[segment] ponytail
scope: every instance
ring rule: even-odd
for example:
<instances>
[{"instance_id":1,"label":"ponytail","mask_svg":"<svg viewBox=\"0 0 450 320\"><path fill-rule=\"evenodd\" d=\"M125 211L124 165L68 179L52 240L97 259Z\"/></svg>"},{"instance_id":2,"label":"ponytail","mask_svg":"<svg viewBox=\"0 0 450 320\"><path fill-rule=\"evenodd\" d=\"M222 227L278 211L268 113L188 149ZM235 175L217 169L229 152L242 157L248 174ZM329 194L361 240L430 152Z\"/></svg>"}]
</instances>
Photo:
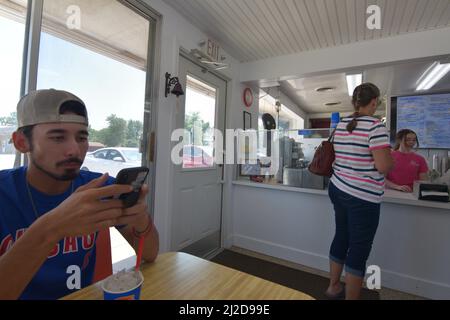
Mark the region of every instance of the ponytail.
<instances>
[{"instance_id":1,"label":"ponytail","mask_svg":"<svg viewBox=\"0 0 450 320\"><path fill-rule=\"evenodd\" d=\"M357 118L360 116L359 111L360 108L369 105L372 100L380 96L380 91L377 86L371 83L363 83L355 88L352 99L352 103L354 107L355 111L352 117L353 117L352 121L348 124L346 128L349 133L352 133L357 126Z\"/></svg>"},{"instance_id":2,"label":"ponytail","mask_svg":"<svg viewBox=\"0 0 450 320\"><path fill-rule=\"evenodd\" d=\"M351 122L347 124L347 126L346 128L349 133L352 133L355 128L356 128L357 124L358 123L356 118L359 117L359 113L357 112L355 112L352 116L353 118Z\"/></svg>"}]
</instances>

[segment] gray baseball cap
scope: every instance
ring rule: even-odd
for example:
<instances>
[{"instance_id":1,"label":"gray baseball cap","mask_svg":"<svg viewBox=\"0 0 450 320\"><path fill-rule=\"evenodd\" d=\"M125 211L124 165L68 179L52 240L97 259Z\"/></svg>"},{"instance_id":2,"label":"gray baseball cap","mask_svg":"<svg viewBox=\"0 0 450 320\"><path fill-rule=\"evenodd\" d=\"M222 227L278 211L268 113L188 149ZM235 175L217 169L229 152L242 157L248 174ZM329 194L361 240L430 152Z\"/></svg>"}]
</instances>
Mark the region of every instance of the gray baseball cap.
<instances>
[{"instance_id":1,"label":"gray baseball cap","mask_svg":"<svg viewBox=\"0 0 450 320\"><path fill-rule=\"evenodd\" d=\"M18 128L33 125L45 123L58 123L62 122L77 123L88 125L88 116L85 104L80 98L68 92L54 89L47 89L43 90L32 91L21 98L17 106ZM84 116L71 114L61 114L61 107L69 102L74 103Z\"/></svg>"}]
</instances>

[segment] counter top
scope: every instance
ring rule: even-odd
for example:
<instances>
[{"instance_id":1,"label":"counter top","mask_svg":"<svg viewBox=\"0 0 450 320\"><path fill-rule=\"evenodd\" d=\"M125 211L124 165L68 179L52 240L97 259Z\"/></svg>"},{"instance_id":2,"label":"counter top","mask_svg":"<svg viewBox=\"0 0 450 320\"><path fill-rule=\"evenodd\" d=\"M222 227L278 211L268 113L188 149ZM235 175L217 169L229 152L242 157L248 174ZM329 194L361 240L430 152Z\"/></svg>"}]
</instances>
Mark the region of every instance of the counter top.
<instances>
[{"instance_id":1,"label":"counter top","mask_svg":"<svg viewBox=\"0 0 450 320\"><path fill-rule=\"evenodd\" d=\"M419 200L411 193L407 193L391 189L387 189L383 198L383 202L387 202L394 203L409 205L428 207L435 208L446 209L450 210L450 202L444 203L446 202L431 201Z\"/></svg>"},{"instance_id":2,"label":"counter top","mask_svg":"<svg viewBox=\"0 0 450 320\"><path fill-rule=\"evenodd\" d=\"M450 203L432 201L428 201L420 200L416 199L412 193L406 193L394 190L387 189L383 198L382 203L390 203L406 205L426 207L431 208L446 209L450 210ZM272 184L260 183L249 181L242 180L232 181L232 185L236 185L267 189L294 192L305 193L328 196L328 190L320 190L301 188L277 184Z\"/></svg>"}]
</instances>

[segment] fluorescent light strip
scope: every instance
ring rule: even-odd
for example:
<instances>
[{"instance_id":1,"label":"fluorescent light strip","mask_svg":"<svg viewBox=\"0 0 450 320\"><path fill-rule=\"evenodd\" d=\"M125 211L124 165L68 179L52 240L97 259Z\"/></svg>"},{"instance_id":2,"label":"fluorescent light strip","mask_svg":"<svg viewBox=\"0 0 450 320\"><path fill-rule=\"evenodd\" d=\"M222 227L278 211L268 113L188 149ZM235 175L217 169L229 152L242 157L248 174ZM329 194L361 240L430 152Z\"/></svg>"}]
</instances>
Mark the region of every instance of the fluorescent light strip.
<instances>
[{"instance_id":1,"label":"fluorescent light strip","mask_svg":"<svg viewBox=\"0 0 450 320\"><path fill-rule=\"evenodd\" d=\"M348 89L349 96L353 96L353 93L356 87L362 83L362 74L349 74L351 75L346 75L346 77Z\"/></svg>"},{"instance_id":2,"label":"fluorescent light strip","mask_svg":"<svg viewBox=\"0 0 450 320\"><path fill-rule=\"evenodd\" d=\"M434 63L430 65L427 69L422 75L416 82L416 84L418 87L421 82L422 84L422 82L433 68L434 68L440 64L438 63L440 62L436 61Z\"/></svg>"},{"instance_id":3,"label":"fluorescent light strip","mask_svg":"<svg viewBox=\"0 0 450 320\"><path fill-rule=\"evenodd\" d=\"M450 63L446 64L437 64L423 80L418 86L415 91L427 90L431 88L450 71Z\"/></svg>"}]
</instances>

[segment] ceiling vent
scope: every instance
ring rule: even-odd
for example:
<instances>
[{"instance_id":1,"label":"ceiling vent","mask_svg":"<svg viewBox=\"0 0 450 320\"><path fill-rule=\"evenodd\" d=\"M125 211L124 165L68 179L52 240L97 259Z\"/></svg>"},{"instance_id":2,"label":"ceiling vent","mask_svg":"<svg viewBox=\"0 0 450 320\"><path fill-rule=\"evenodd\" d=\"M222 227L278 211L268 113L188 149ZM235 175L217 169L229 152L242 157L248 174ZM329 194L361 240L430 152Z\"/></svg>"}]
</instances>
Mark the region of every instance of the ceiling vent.
<instances>
[{"instance_id":1,"label":"ceiling vent","mask_svg":"<svg viewBox=\"0 0 450 320\"><path fill-rule=\"evenodd\" d=\"M317 89L316 88L316 92L330 92L335 90L337 88L333 87L321 87Z\"/></svg>"},{"instance_id":2,"label":"ceiling vent","mask_svg":"<svg viewBox=\"0 0 450 320\"><path fill-rule=\"evenodd\" d=\"M341 102L331 102L329 103L325 103L325 106L329 106L328 107L332 106L336 106L341 104Z\"/></svg>"}]
</instances>

